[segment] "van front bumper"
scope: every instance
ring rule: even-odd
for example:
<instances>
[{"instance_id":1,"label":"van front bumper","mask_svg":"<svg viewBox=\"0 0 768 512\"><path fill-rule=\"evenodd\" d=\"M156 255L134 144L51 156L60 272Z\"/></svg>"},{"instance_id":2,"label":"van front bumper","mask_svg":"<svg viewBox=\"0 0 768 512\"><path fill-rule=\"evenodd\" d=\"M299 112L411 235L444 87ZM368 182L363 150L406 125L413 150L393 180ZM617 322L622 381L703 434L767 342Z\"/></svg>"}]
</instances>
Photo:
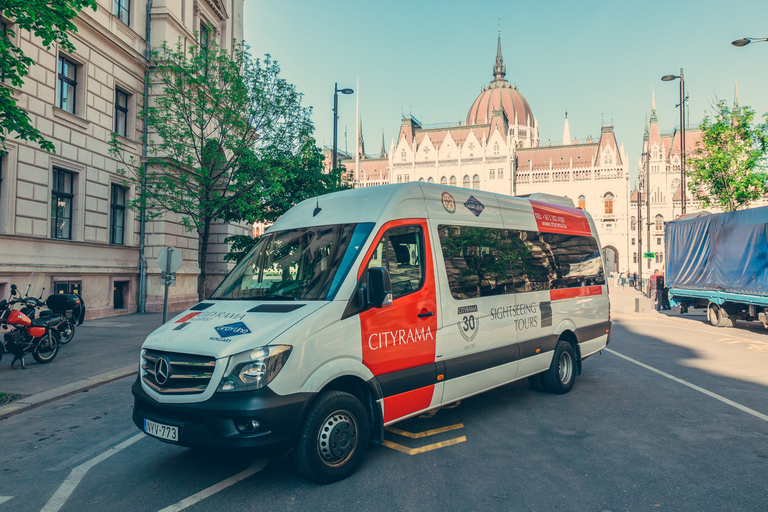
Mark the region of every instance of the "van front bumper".
<instances>
[{"instance_id":1,"label":"van front bumper","mask_svg":"<svg viewBox=\"0 0 768 512\"><path fill-rule=\"evenodd\" d=\"M179 427L179 442L174 442L156 438L162 441L189 447L250 448L261 448L267 456L277 455L290 449L297 438L304 413L314 395L310 393L300 393L284 396L278 395L267 387L256 391L216 393L206 401L194 403L161 403L151 397L143 390L140 375L131 387L135 400L132 420L140 430L144 431L145 419L165 425ZM259 423L259 428L249 431L242 426L255 420Z\"/></svg>"}]
</instances>

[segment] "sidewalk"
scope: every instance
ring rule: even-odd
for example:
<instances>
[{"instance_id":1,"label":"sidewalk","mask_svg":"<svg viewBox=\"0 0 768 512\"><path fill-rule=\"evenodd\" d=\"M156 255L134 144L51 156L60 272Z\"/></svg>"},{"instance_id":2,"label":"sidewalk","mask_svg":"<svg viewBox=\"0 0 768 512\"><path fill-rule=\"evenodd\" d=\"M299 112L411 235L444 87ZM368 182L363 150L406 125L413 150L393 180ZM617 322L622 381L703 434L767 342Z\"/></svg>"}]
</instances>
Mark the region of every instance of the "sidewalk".
<instances>
[{"instance_id":1,"label":"sidewalk","mask_svg":"<svg viewBox=\"0 0 768 512\"><path fill-rule=\"evenodd\" d=\"M47 364L38 364L30 353L25 357L26 369L11 368L12 354L4 354L0 366L0 392L22 396L9 404L0 406L0 419L38 405L136 373L138 366L141 345L149 333L162 324L162 314L132 314L89 321L78 327L74 338L70 343L62 347L54 360Z\"/></svg>"},{"instance_id":2,"label":"sidewalk","mask_svg":"<svg viewBox=\"0 0 768 512\"><path fill-rule=\"evenodd\" d=\"M647 313L641 314L635 313L635 298L645 298L644 294L628 286L624 288L609 282L609 294L613 313L628 314L643 316L653 315L684 318L700 320L706 320L706 309L697 309L689 308L688 313L682 314L678 306L666 311L653 309Z\"/></svg>"}]
</instances>

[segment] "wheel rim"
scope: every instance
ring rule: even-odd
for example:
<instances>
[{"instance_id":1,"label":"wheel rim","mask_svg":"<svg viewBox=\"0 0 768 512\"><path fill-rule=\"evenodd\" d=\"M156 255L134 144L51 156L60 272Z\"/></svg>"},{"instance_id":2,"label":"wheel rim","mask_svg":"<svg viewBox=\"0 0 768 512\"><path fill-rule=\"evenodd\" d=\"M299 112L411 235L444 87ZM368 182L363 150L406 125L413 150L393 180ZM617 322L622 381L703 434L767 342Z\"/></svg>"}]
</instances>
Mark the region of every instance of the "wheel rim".
<instances>
[{"instance_id":1,"label":"wheel rim","mask_svg":"<svg viewBox=\"0 0 768 512\"><path fill-rule=\"evenodd\" d=\"M71 323L67 322L66 323L62 331L61 330L62 342L66 343L66 342L70 341L74 334L74 329Z\"/></svg>"},{"instance_id":2,"label":"wheel rim","mask_svg":"<svg viewBox=\"0 0 768 512\"><path fill-rule=\"evenodd\" d=\"M55 343L50 335L46 335L40 342L38 350L38 354L41 359L45 360L50 359L55 351Z\"/></svg>"},{"instance_id":3,"label":"wheel rim","mask_svg":"<svg viewBox=\"0 0 768 512\"><path fill-rule=\"evenodd\" d=\"M564 351L560 356L559 369L559 376L560 380L563 384L567 384L570 380L572 375L573 369L573 364L572 359L569 353Z\"/></svg>"},{"instance_id":4,"label":"wheel rim","mask_svg":"<svg viewBox=\"0 0 768 512\"><path fill-rule=\"evenodd\" d=\"M340 466L347 462L355 452L358 442L358 427L354 416L347 411L335 411L325 419L319 431L317 442L318 451L324 463L329 466Z\"/></svg>"}]
</instances>

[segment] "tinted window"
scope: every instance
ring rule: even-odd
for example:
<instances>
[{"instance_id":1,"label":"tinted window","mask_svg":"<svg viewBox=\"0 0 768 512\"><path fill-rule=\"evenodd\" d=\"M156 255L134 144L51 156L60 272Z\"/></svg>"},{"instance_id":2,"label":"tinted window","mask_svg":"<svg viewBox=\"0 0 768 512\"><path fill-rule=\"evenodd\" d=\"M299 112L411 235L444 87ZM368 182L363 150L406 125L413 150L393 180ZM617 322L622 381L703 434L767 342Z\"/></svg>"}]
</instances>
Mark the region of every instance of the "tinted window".
<instances>
[{"instance_id":1,"label":"tinted window","mask_svg":"<svg viewBox=\"0 0 768 512\"><path fill-rule=\"evenodd\" d=\"M605 284L602 260L596 241L593 237L490 228L440 225L439 230L441 246L452 296L458 299L467 299L493 295Z\"/></svg>"}]
</instances>

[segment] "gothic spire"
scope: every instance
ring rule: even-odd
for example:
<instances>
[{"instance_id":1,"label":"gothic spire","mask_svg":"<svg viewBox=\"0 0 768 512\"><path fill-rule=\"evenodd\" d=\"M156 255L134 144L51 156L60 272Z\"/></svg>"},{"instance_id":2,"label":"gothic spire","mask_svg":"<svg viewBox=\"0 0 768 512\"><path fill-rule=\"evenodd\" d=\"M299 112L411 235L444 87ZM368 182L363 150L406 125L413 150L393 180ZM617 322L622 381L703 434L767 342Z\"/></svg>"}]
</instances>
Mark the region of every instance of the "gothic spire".
<instances>
[{"instance_id":1,"label":"gothic spire","mask_svg":"<svg viewBox=\"0 0 768 512\"><path fill-rule=\"evenodd\" d=\"M493 69L494 77L494 81L500 81L505 80L506 70L503 60L501 49L500 28L499 29L498 36L497 51L497 55L495 60L495 64Z\"/></svg>"},{"instance_id":2,"label":"gothic spire","mask_svg":"<svg viewBox=\"0 0 768 512\"><path fill-rule=\"evenodd\" d=\"M652 88L652 104L651 115L650 120L651 124L657 123L657 116L655 104L655 88Z\"/></svg>"},{"instance_id":3,"label":"gothic spire","mask_svg":"<svg viewBox=\"0 0 768 512\"><path fill-rule=\"evenodd\" d=\"M382 131L382 142L380 156L382 158L386 158L387 156L386 152L385 145L384 133Z\"/></svg>"}]
</instances>

